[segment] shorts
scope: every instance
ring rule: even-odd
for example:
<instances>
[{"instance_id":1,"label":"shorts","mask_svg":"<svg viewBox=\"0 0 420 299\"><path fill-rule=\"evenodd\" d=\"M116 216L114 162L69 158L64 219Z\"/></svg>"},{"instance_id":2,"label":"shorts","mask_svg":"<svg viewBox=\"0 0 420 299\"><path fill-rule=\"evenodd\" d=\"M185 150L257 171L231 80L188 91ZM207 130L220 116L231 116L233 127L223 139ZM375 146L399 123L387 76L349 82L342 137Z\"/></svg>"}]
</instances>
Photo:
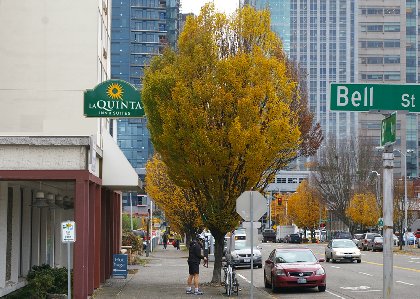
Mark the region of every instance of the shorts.
<instances>
[{"instance_id":1,"label":"shorts","mask_svg":"<svg viewBox=\"0 0 420 299\"><path fill-rule=\"evenodd\" d=\"M199 274L199 263L193 262L188 262L189 268L189 273L190 275Z\"/></svg>"}]
</instances>

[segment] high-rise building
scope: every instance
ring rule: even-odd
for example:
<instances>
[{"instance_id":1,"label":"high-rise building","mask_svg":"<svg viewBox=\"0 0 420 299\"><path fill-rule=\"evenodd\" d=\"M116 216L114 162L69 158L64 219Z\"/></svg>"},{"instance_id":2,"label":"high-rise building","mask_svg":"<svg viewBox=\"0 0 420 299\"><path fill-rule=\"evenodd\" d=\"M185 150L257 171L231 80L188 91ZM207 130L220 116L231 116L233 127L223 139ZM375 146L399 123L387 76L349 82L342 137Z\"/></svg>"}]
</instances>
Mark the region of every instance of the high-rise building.
<instances>
[{"instance_id":1,"label":"high-rise building","mask_svg":"<svg viewBox=\"0 0 420 299\"><path fill-rule=\"evenodd\" d=\"M129 0L125 1L112 1L111 66L111 78L124 80L131 83L140 90L142 86L142 78L145 70L154 56L161 54L167 45L175 49L179 33L180 11L180 0ZM135 119L118 119L118 144L142 180L144 176L144 168L148 159L152 156L154 151L147 126L147 118L139 118ZM126 204L128 196L124 195L123 199Z\"/></svg>"},{"instance_id":2,"label":"high-rise building","mask_svg":"<svg viewBox=\"0 0 420 299\"><path fill-rule=\"evenodd\" d=\"M356 54L355 33L356 29L355 18L355 1L337 0L333 1L321 0L289 0L285 1L263 0L255 0L253 4L257 9L268 7L271 13L273 31L277 32L283 40L284 48L289 55L299 66L302 77L307 82L309 99L309 109L314 115L314 121L321 124L325 137L332 137L344 140L351 136L355 136L358 131L358 121L357 114L352 112L334 112L329 110L327 98L330 82L355 82L356 76Z\"/></svg>"},{"instance_id":3,"label":"high-rise building","mask_svg":"<svg viewBox=\"0 0 420 299\"><path fill-rule=\"evenodd\" d=\"M271 14L271 22L272 30L276 32L281 37L283 42L283 46L285 50L289 55L290 51L290 0L284 0L280 1L276 0L255 0L255 7L258 9L263 9L268 8Z\"/></svg>"},{"instance_id":4,"label":"high-rise building","mask_svg":"<svg viewBox=\"0 0 420 299\"><path fill-rule=\"evenodd\" d=\"M370 0L359 0L357 9L358 23L358 81L365 83L393 84L418 83L418 34L416 29L418 20L416 13L419 7L419 1L412 1L398 0L392 1ZM399 149L402 153L407 155L407 177L418 177L418 132L419 122L417 114L397 114L397 139L395 147ZM368 139L378 146L380 142L381 120L385 117L381 114L360 113L360 137ZM394 154L397 158L394 164L396 176L404 176L404 156L397 152Z\"/></svg>"}]
</instances>

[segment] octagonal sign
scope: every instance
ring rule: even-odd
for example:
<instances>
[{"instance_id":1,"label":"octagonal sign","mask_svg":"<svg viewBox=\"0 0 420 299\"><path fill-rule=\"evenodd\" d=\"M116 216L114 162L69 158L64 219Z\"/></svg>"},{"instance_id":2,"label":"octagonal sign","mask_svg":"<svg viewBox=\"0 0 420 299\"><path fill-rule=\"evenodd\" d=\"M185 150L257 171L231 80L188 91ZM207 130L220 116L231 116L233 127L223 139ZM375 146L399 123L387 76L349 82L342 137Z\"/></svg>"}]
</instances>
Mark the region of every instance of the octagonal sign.
<instances>
[{"instance_id":1,"label":"octagonal sign","mask_svg":"<svg viewBox=\"0 0 420 299\"><path fill-rule=\"evenodd\" d=\"M267 210L266 206L267 202L265 198L262 194L257 191L245 191L237 198L236 203L236 212L246 221L258 221L264 214ZM253 216L251 220L251 202L252 201Z\"/></svg>"}]
</instances>

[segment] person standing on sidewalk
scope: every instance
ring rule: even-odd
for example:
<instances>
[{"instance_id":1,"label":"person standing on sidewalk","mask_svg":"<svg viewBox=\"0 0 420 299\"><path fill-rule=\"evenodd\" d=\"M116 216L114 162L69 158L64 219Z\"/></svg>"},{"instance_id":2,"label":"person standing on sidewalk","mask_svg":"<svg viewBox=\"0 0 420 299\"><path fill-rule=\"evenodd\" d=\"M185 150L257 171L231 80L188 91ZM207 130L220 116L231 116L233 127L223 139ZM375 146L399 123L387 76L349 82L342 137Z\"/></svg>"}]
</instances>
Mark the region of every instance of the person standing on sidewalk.
<instances>
[{"instance_id":1,"label":"person standing on sidewalk","mask_svg":"<svg viewBox=\"0 0 420 299\"><path fill-rule=\"evenodd\" d=\"M207 258L203 256L201 252L203 245L203 240L201 236L197 236L190 244L189 251L188 263L189 267L189 275L187 281L188 286L185 293L190 294L201 295L204 293L198 289L199 282L199 265L202 258L206 262ZM194 291L193 293L192 286L194 284Z\"/></svg>"},{"instance_id":2,"label":"person standing on sidewalk","mask_svg":"<svg viewBox=\"0 0 420 299\"><path fill-rule=\"evenodd\" d=\"M163 235L162 240L163 242L163 246L165 250L167 247L168 237L166 231Z\"/></svg>"}]
</instances>

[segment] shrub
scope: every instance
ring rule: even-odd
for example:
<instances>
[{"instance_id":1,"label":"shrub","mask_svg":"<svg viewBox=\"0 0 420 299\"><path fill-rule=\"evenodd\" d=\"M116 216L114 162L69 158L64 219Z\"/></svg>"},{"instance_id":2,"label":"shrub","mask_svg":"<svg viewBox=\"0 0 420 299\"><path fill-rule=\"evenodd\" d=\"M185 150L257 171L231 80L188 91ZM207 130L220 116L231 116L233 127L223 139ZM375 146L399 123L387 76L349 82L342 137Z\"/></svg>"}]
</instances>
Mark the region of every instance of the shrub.
<instances>
[{"instance_id":1,"label":"shrub","mask_svg":"<svg viewBox=\"0 0 420 299\"><path fill-rule=\"evenodd\" d=\"M122 244L125 246L132 246L132 250L133 252L138 251L142 251L143 249L143 244L142 239L131 232L123 232L122 237Z\"/></svg>"},{"instance_id":2,"label":"shrub","mask_svg":"<svg viewBox=\"0 0 420 299\"><path fill-rule=\"evenodd\" d=\"M64 267L60 268L51 268L48 264L44 264L40 266L33 266L29 272L27 276L28 283L28 287L33 297L38 298L46 298L47 293L54 294L66 294L68 290L67 289L67 268Z\"/></svg>"}]
</instances>

